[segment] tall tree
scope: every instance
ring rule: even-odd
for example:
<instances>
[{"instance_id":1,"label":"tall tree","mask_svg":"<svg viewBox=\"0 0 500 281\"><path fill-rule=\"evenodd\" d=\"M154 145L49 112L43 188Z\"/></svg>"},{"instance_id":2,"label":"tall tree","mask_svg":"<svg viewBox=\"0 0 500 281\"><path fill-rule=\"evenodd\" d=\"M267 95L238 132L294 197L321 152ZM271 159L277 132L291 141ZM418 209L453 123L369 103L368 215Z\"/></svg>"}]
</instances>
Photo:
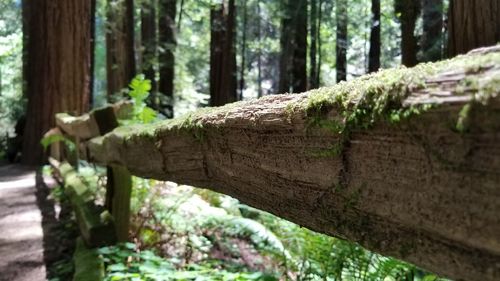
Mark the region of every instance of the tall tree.
<instances>
[{"instance_id":1,"label":"tall tree","mask_svg":"<svg viewBox=\"0 0 500 281\"><path fill-rule=\"evenodd\" d=\"M281 49L280 66L280 74L279 89L280 93L290 92L295 93L302 92L307 89L307 70L306 66L307 54L307 0L285 0L284 7L284 14L282 18L281 25L282 32L280 40Z\"/></svg>"},{"instance_id":2,"label":"tall tree","mask_svg":"<svg viewBox=\"0 0 500 281\"><path fill-rule=\"evenodd\" d=\"M370 45L369 54L368 71L373 72L377 71L380 67L380 55L381 51L380 46L380 33L381 29L380 12L380 0L372 0L371 3L372 17L372 21L370 37Z\"/></svg>"},{"instance_id":3,"label":"tall tree","mask_svg":"<svg viewBox=\"0 0 500 281\"><path fill-rule=\"evenodd\" d=\"M418 63L417 58L417 54L418 48L417 39L414 33L415 29L416 21L420 13L421 7L420 1L416 0L395 0L395 10L396 14L399 18L401 23L401 44L402 60L402 64L409 67L416 65Z\"/></svg>"},{"instance_id":4,"label":"tall tree","mask_svg":"<svg viewBox=\"0 0 500 281\"><path fill-rule=\"evenodd\" d=\"M317 36L317 54L318 52L317 59L317 63L316 68L317 66L316 75L317 79L316 82L317 86L319 87L321 81L320 76L321 78L321 70L323 54L322 49L322 44L321 29L323 18L323 6L324 0L319 0L318 11L318 15Z\"/></svg>"},{"instance_id":5,"label":"tall tree","mask_svg":"<svg viewBox=\"0 0 500 281\"><path fill-rule=\"evenodd\" d=\"M130 81L135 75L136 70L134 46L134 9L133 0L108 0L107 4L107 30L106 37L107 77L107 91L109 96L121 93L122 89L126 88Z\"/></svg>"},{"instance_id":6,"label":"tall tree","mask_svg":"<svg viewBox=\"0 0 500 281\"><path fill-rule=\"evenodd\" d=\"M256 34L258 42L257 57L257 93L259 98L263 96L262 79L262 29L261 8L261 1L257 0L257 11L256 9L257 14L257 18L258 18Z\"/></svg>"},{"instance_id":7,"label":"tall tree","mask_svg":"<svg viewBox=\"0 0 500 281\"><path fill-rule=\"evenodd\" d=\"M347 4L347 0L338 0L336 10L337 31L336 46L336 74L337 82L345 81L347 76L347 52L348 38L347 29L348 23Z\"/></svg>"},{"instance_id":8,"label":"tall tree","mask_svg":"<svg viewBox=\"0 0 500 281\"><path fill-rule=\"evenodd\" d=\"M422 10L423 26L423 32L421 40L421 47L422 55L421 60L425 62L433 61L437 61L441 59L442 55L443 34L442 30L443 28L443 0L423 0Z\"/></svg>"},{"instance_id":9,"label":"tall tree","mask_svg":"<svg viewBox=\"0 0 500 281\"><path fill-rule=\"evenodd\" d=\"M247 16L248 18L247 9L247 0L243 0L243 10L242 31L241 53L240 79L239 84L240 95L239 99L243 99L243 93L245 85L245 76L246 60L247 28Z\"/></svg>"},{"instance_id":10,"label":"tall tree","mask_svg":"<svg viewBox=\"0 0 500 281\"><path fill-rule=\"evenodd\" d=\"M211 11L211 16L210 20L211 26L210 63L210 102L212 106L218 106L233 102L237 99L236 56L234 44L235 24L235 4L234 0L225 0L220 4L212 6Z\"/></svg>"},{"instance_id":11,"label":"tall tree","mask_svg":"<svg viewBox=\"0 0 500 281\"><path fill-rule=\"evenodd\" d=\"M316 0L310 0L310 18L309 22L310 28L310 47L309 51L310 63L309 82L308 89L314 89L319 87L319 79L317 71L317 52L319 32L319 19L318 14L319 6Z\"/></svg>"},{"instance_id":12,"label":"tall tree","mask_svg":"<svg viewBox=\"0 0 500 281\"><path fill-rule=\"evenodd\" d=\"M95 79L94 75L95 69L95 62L96 28L96 18L97 0L90 0L91 2L91 9L90 13L91 17L90 22L91 20L91 40L90 38L91 43L90 52L91 52L90 67L90 75L89 90L90 88L89 99L90 107L94 107L94 89Z\"/></svg>"},{"instance_id":13,"label":"tall tree","mask_svg":"<svg viewBox=\"0 0 500 281\"><path fill-rule=\"evenodd\" d=\"M22 162L29 164L40 164L44 161L44 157L40 141L44 133L55 125L54 114L60 112L68 112L74 114L81 114L89 109L91 45L91 2L75 0L25 0L22 7L27 9L25 22L29 24L24 29L27 33L25 37L26 59L25 75L26 91L28 102L23 147Z\"/></svg>"},{"instance_id":14,"label":"tall tree","mask_svg":"<svg viewBox=\"0 0 500 281\"><path fill-rule=\"evenodd\" d=\"M497 0L478 0L474 1L466 0L450 0L449 17L448 56L452 57L456 55L465 53L470 50L479 47L497 44L500 40L500 2Z\"/></svg>"},{"instance_id":15,"label":"tall tree","mask_svg":"<svg viewBox=\"0 0 500 281\"><path fill-rule=\"evenodd\" d=\"M152 88L150 99L150 106L153 108L158 109L156 94L157 90L155 67L157 60L157 32L156 9L157 0L143 0L141 8L141 30L142 52L142 59L141 70L147 79L151 80Z\"/></svg>"},{"instance_id":16,"label":"tall tree","mask_svg":"<svg viewBox=\"0 0 500 281\"><path fill-rule=\"evenodd\" d=\"M173 117L173 101L175 65L175 55L174 55L177 42L176 39L176 27L175 23L176 13L176 0L160 0L159 11L159 44L160 48L159 57L160 72L159 90L160 94L164 96L159 99L161 100L160 109L167 117Z\"/></svg>"}]
</instances>

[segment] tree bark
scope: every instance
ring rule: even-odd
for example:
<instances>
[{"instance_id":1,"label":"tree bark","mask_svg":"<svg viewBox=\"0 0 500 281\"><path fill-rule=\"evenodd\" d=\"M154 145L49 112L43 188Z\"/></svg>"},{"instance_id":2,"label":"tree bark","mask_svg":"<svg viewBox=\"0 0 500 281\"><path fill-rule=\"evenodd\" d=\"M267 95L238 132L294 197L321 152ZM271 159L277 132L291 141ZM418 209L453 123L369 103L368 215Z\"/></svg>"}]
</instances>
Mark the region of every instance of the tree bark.
<instances>
[{"instance_id":1,"label":"tree bark","mask_svg":"<svg viewBox=\"0 0 500 281\"><path fill-rule=\"evenodd\" d=\"M107 59L107 84L108 100L114 95L123 95L122 90L128 88L128 85L136 73L136 68L134 46L134 9L133 0L108 0L107 13L106 53Z\"/></svg>"},{"instance_id":2,"label":"tree bark","mask_svg":"<svg viewBox=\"0 0 500 281\"><path fill-rule=\"evenodd\" d=\"M448 30L448 56L451 57L465 53L470 50L478 47L494 45L500 42L500 2L497 0L478 0L474 1L462 0L451 0L449 9Z\"/></svg>"},{"instance_id":3,"label":"tree bark","mask_svg":"<svg viewBox=\"0 0 500 281\"><path fill-rule=\"evenodd\" d=\"M436 61L440 60L442 56L443 38L443 0L423 0L422 12L423 22L423 32L421 40L421 44L422 56L421 60L424 62Z\"/></svg>"},{"instance_id":4,"label":"tree bark","mask_svg":"<svg viewBox=\"0 0 500 281\"><path fill-rule=\"evenodd\" d=\"M500 46L446 62L419 66L415 69L384 70L340 85L302 94L270 96L260 99L197 112L183 118L163 122L153 127L135 128L119 128L101 138L91 140L87 147L89 161L125 165L133 175L207 188L233 196L244 203L270 212L317 231L355 241L369 249L414 263L424 268L453 279L492 281L500 279L500 217L500 134L500 95L495 91L500 71ZM346 131L337 130L353 114L361 119ZM409 112L420 108L419 113L394 119L396 113ZM366 112L379 113L375 118L362 118ZM482 83L463 83L464 78ZM384 107L379 97L383 97Z\"/></svg>"},{"instance_id":5,"label":"tree bark","mask_svg":"<svg viewBox=\"0 0 500 281\"><path fill-rule=\"evenodd\" d=\"M240 83L239 87L240 93L239 100L243 100L243 95L245 84L245 76L246 60L247 28L247 0L243 0L243 12L242 33L241 54L240 79Z\"/></svg>"},{"instance_id":6,"label":"tree bark","mask_svg":"<svg viewBox=\"0 0 500 281\"><path fill-rule=\"evenodd\" d=\"M414 33L415 29L416 21L420 13L421 7L420 1L410 0L395 0L395 12L399 17L401 25L401 42L402 64L409 67L414 66L418 63L417 59L417 55L418 49L417 39Z\"/></svg>"},{"instance_id":7,"label":"tree bark","mask_svg":"<svg viewBox=\"0 0 500 281\"><path fill-rule=\"evenodd\" d=\"M308 89L314 89L319 87L319 81L317 73L317 51L319 30L318 17L318 5L317 0L310 0L310 19L309 23L310 29L310 50L309 48L310 65L309 82Z\"/></svg>"},{"instance_id":8,"label":"tree bark","mask_svg":"<svg viewBox=\"0 0 500 281\"><path fill-rule=\"evenodd\" d=\"M167 117L172 118L174 114L173 110L175 65L175 50L177 42L176 39L176 27L175 23L176 11L176 0L160 0L159 33L159 45L162 49L159 53L160 75L159 88L159 92L162 96L160 104L161 110Z\"/></svg>"},{"instance_id":9,"label":"tree bark","mask_svg":"<svg viewBox=\"0 0 500 281\"><path fill-rule=\"evenodd\" d=\"M257 58L257 86L258 98L262 97L263 95L262 82L262 27L261 10L260 6L261 4L261 0L257 0L257 15L258 19L257 28L257 39L258 43Z\"/></svg>"},{"instance_id":10,"label":"tree bark","mask_svg":"<svg viewBox=\"0 0 500 281\"><path fill-rule=\"evenodd\" d=\"M41 164L45 159L40 140L45 132L55 125L54 114L60 112L69 112L75 114L81 114L89 109L91 48L91 2L74 0L27 0L22 3L31 12L27 12L29 26L26 26L27 35L25 44L27 55L25 74L26 88L26 95L28 100L26 125L24 135L22 162L26 164Z\"/></svg>"},{"instance_id":11,"label":"tree bark","mask_svg":"<svg viewBox=\"0 0 500 281\"><path fill-rule=\"evenodd\" d=\"M279 90L281 94L286 92L295 93L304 92L307 88L307 69L306 65L307 55L307 0L285 0L285 13L283 16L281 24L282 32L280 40L281 49L280 66L280 73Z\"/></svg>"},{"instance_id":12,"label":"tree bark","mask_svg":"<svg viewBox=\"0 0 500 281\"><path fill-rule=\"evenodd\" d=\"M317 71L316 69L317 83L318 87L320 86L321 82L321 68L323 55L322 50L322 45L321 28L323 20L323 6L324 0L319 0L318 13L318 22L317 39L318 51L317 49L318 54Z\"/></svg>"},{"instance_id":13,"label":"tree bark","mask_svg":"<svg viewBox=\"0 0 500 281\"><path fill-rule=\"evenodd\" d=\"M150 97L149 98L149 103L152 108L158 109L156 75L155 66L157 63L157 32L156 9L157 0L149 0L142 3L141 12L141 30L142 52L142 63L141 68L145 78L151 80L151 84L152 88Z\"/></svg>"},{"instance_id":14,"label":"tree bark","mask_svg":"<svg viewBox=\"0 0 500 281\"><path fill-rule=\"evenodd\" d=\"M347 0L337 0L336 15L337 27L336 50L336 74L337 82L345 81L347 77L347 56L348 38L347 29L348 21Z\"/></svg>"},{"instance_id":15,"label":"tree bark","mask_svg":"<svg viewBox=\"0 0 500 281\"><path fill-rule=\"evenodd\" d=\"M90 10L91 18L91 32L91 40L90 38L91 44L90 51L91 55L90 64L90 75L89 90L90 88L89 95L89 103L91 108L94 107L94 98L95 70L95 62L96 28L96 16L97 0L90 0L91 2L91 12Z\"/></svg>"},{"instance_id":16,"label":"tree bark","mask_svg":"<svg viewBox=\"0 0 500 281\"><path fill-rule=\"evenodd\" d=\"M210 62L210 102L212 106L220 106L237 100L236 54L234 44L235 22L235 4L234 0L228 0L219 5L213 6L211 10L211 39Z\"/></svg>"},{"instance_id":17,"label":"tree bark","mask_svg":"<svg viewBox=\"0 0 500 281\"><path fill-rule=\"evenodd\" d=\"M372 0L372 4L371 8L372 12L372 22L370 38L369 60L368 67L368 72L374 72L380 69L380 33L381 29L380 12L380 0Z\"/></svg>"}]
</instances>

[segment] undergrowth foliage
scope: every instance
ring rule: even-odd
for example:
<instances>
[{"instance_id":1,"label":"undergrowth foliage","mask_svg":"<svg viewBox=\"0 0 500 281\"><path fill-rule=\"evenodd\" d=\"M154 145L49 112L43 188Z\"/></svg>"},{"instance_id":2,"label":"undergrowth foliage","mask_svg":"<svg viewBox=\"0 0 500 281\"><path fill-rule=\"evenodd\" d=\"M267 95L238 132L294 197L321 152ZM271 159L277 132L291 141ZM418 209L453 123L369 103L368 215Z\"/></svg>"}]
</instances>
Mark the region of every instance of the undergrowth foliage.
<instances>
[{"instance_id":1,"label":"undergrowth foliage","mask_svg":"<svg viewBox=\"0 0 500 281\"><path fill-rule=\"evenodd\" d=\"M241 204L236 200L224 195L206 190L164 182L135 178L132 199L132 225L131 234L134 242L112 247L104 247L99 250L106 267L106 280L426 280L443 280L406 263L370 252L355 244L314 232L272 215Z\"/></svg>"}]
</instances>

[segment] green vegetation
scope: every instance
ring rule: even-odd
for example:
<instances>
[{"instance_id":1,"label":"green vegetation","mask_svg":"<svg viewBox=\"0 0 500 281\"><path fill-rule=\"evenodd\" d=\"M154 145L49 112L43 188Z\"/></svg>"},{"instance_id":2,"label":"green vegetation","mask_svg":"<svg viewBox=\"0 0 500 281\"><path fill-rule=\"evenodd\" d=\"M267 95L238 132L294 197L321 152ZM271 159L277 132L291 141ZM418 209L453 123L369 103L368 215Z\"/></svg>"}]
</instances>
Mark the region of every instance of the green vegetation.
<instances>
[{"instance_id":1,"label":"green vegetation","mask_svg":"<svg viewBox=\"0 0 500 281\"><path fill-rule=\"evenodd\" d=\"M146 99L149 97L151 88L151 81L144 78L144 75L137 75L131 82L129 86L131 90L127 93L131 98L133 102L132 122L137 123L145 124L153 122L157 116L157 112L152 109L146 105Z\"/></svg>"},{"instance_id":2,"label":"green vegetation","mask_svg":"<svg viewBox=\"0 0 500 281\"><path fill-rule=\"evenodd\" d=\"M306 130L323 130L336 140L327 148L307 152L314 157L340 157L347 148L353 131L369 129L379 123L398 124L435 107L425 104L407 105L402 102L416 91L433 87L426 79L449 70L464 69L466 74L459 79L456 95L475 93L450 123L450 129L460 134L470 133L473 111L499 94L500 80L497 69L491 76L479 81L473 74L488 71L500 64L500 51L473 58L462 56L442 62L421 64L413 68L400 67L409 45L416 63L427 57L421 43L401 44L404 36L428 39L424 31L428 18L421 15L406 26L415 25L407 34L402 29L406 9L395 9L402 0L349 1L344 13L335 14L335 9L341 1L305 1L302 10L291 13L286 7L298 0L190 1L130 1L98 0L80 5L63 5L64 1L40 0L0 0L0 159L18 160L24 143L24 156L33 156L29 164L37 164L46 159L26 140L34 140L37 145L41 135L54 126L52 109L72 115L122 99L129 99L133 103L131 118L120 122L113 134L132 144L140 137L156 137L166 131L193 136L201 143L206 141L207 132L221 132L219 125L229 121L223 118L260 96L262 104L281 88L285 93L295 89L295 84L301 84L301 91L322 86L287 102L281 117L291 123L293 115L305 116ZM371 252L355 244L317 233L245 205L230 197L194 187L133 177L130 243L89 250L78 240L73 263L67 256L49 266L49 280L69 280L75 273L75 281L91 268L108 280L409 280L431 281L439 278L407 263ZM88 232L100 225L106 225L105 236L110 239L115 230L110 225L110 214L104 207L107 176L105 169L76 159L78 170L67 176L66 186L53 189L52 198L67 205L73 203L73 216L86 219ZM54 142L61 142L68 147L64 157L77 158L76 147L70 136L51 135L39 141L45 150ZM74 218L63 218L57 237L73 241L76 234ZM443 24L437 24L434 50L437 60L446 56ZM361 186L344 197L345 211L354 207L359 202ZM229 89L220 104L235 100L240 101L219 107L205 107L219 95L211 89ZM400 254L406 256L416 249L414 244L402 242ZM76 33L62 32L57 19L66 17L65 26ZM394 68L366 74L376 56L376 68ZM380 5L378 20L372 20L371 5ZM348 193L340 180L330 191ZM444 8L433 12L445 16L448 5L447 0L439 2ZM76 63L75 50L85 51L82 62ZM345 75L347 81L336 82L337 70ZM119 80L108 95L106 87L114 82L109 77ZM230 3L235 3L236 17L232 20ZM380 35L372 41L371 34L378 26ZM285 22L298 23L290 33ZM29 112L26 116L25 97L29 97ZM106 142L107 137L98 137L91 142ZM218 62L217 52L224 53L223 62ZM63 176L70 170L67 165L61 168ZM126 57L128 64L118 60L119 55ZM346 50L345 58L340 59L341 48ZM341 15L349 19L338 24ZM181 116L171 120L164 120L172 115ZM372 56L371 46L379 46ZM51 73L54 77L43 76L38 73ZM345 38L337 31L345 29ZM220 73L230 73L230 80ZM79 28L84 19L87 26ZM22 92L28 88L36 93ZM110 17L113 8L117 15Z\"/></svg>"},{"instance_id":3,"label":"green vegetation","mask_svg":"<svg viewBox=\"0 0 500 281\"><path fill-rule=\"evenodd\" d=\"M135 178L133 190L132 205L133 212L131 233L136 244L129 243L117 246L100 248L99 252L106 266L106 280L281 280L285 278L291 280L442 280L411 265L370 252L357 245L311 231L267 213L248 207L229 197L209 191L175 184Z\"/></svg>"}]
</instances>

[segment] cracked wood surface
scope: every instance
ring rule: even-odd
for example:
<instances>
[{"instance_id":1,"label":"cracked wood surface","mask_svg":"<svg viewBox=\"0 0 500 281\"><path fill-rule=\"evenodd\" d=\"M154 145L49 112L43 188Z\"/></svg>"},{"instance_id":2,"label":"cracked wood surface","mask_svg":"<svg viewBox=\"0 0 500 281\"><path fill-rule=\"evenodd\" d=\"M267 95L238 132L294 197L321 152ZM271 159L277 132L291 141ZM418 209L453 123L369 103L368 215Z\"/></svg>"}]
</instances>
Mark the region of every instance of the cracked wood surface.
<instances>
[{"instance_id":1,"label":"cracked wood surface","mask_svg":"<svg viewBox=\"0 0 500 281\"><path fill-rule=\"evenodd\" d=\"M313 98L314 91L295 95L278 95L230 105L159 124L117 128L105 136L93 139L83 147L85 157L91 161L106 164L122 164L137 176L171 181L210 189L230 195L249 205L262 209L319 232L357 242L371 250L405 260L442 275L460 280L500 280L500 102L499 91L500 67L500 47L489 50L477 51L465 58L473 60L484 60L481 67L469 67L456 62L464 57L444 63L424 79L423 86L409 85L403 89L409 91L399 105L404 109L432 103L432 108L395 123L379 120L367 128L353 128L348 135L336 133L321 126L312 126L308 108L300 107ZM341 110L334 106L321 107L323 121L344 120ZM372 78L362 78L349 82L354 86L379 77L376 73ZM458 122L466 124L464 132L455 129ZM351 98L350 104L357 104L364 96ZM340 145L339 153L329 153ZM470 109L464 117L464 109L467 104ZM328 89L334 95L338 88ZM492 53L497 56L484 57Z\"/></svg>"}]
</instances>

